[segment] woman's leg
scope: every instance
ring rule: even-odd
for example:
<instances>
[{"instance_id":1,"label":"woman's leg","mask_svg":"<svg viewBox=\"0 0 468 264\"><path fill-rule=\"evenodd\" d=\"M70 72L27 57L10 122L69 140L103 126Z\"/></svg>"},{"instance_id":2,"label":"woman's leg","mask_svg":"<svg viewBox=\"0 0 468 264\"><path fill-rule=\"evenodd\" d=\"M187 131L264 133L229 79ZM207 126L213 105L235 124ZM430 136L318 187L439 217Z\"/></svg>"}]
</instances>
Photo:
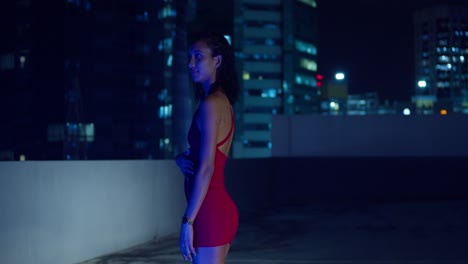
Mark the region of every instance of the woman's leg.
<instances>
[{"instance_id":1,"label":"woman's leg","mask_svg":"<svg viewBox=\"0 0 468 264\"><path fill-rule=\"evenodd\" d=\"M227 253L229 249L229 244L219 246L215 247L200 247L196 249L197 254L194 258L193 263L196 264L224 264Z\"/></svg>"},{"instance_id":2,"label":"woman's leg","mask_svg":"<svg viewBox=\"0 0 468 264\"><path fill-rule=\"evenodd\" d=\"M226 244L225 251L225 258L226 258L229 251L230 247L231 244Z\"/></svg>"}]
</instances>

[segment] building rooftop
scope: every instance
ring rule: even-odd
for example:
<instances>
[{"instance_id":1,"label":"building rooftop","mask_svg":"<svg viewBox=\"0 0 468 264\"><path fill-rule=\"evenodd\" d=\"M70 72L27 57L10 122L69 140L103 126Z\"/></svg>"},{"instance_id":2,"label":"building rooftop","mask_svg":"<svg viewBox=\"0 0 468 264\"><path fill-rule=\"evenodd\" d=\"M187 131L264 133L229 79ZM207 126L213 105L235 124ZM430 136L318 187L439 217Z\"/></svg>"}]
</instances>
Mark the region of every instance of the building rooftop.
<instances>
[{"instance_id":1,"label":"building rooftop","mask_svg":"<svg viewBox=\"0 0 468 264\"><path fill-rule=\"evenodd\" d=\"M447 264L456 263L468 263L468 200L459 201L426 201L374 203L368 202L340 202L290 206L272 209L242 217L238 233L226 262L231 264L264 263L331 263L335 264L356 263L364 264L433 263ZM110 264L137 263L184 263L179 253L177 236L171 236L141 244L129 249L86 261L78 264L89 264L106 263Z\"/></svg>"}]
</instances>

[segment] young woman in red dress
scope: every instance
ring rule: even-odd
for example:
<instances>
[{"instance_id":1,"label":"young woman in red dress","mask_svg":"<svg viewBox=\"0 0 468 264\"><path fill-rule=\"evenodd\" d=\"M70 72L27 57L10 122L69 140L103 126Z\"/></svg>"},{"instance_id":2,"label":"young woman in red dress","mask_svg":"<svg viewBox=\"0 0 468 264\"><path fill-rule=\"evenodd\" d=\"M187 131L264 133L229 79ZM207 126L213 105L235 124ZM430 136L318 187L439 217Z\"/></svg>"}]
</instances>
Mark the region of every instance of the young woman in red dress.
<instances>
[{"instance_id":1,"label":"young woman in red dress","mask_svg":"<svg viewBox=\"0 0 468 264\"><path fill-rule=\"evenodd\" d=\"M216 33L206 33L197 37L190 46L189 50L188 65L193 82L200 93L200 102L193 116L192 123L188 134L189 150L176 156L176 162L186 178L184 186L187 200L187 207L182 220L179 244L184 260L189 260L195 263L224 263L226 257L237 230L239 217L237 207L227 192L224 183L224 168L233 139L234 129L234 118L233 105L239 93L239 89L234 61L234 52L224 36Z\"/></svg>"}]
</instances>

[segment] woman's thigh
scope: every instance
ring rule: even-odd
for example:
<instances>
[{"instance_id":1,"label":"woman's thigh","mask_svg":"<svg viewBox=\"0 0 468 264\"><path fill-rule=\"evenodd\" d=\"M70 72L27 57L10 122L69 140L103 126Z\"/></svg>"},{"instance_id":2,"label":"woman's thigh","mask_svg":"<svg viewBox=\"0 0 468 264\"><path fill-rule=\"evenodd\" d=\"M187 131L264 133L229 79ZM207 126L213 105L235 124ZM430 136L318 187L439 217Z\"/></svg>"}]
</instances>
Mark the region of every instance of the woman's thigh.
<instances>
[{"instance_id":1,"label":"woman's thigh","mask_svg":"<svg viewBox=\"0 0 468 264\"><path fill-rule=\"evenodd\" d=\"M196 264L224 264L227 253L229 249L229 244L225 244L227 245L223 245L215 247L200 247L196 249L197 253L197 254L194 258L193 263Z\"/></svg>"}]
</instances>

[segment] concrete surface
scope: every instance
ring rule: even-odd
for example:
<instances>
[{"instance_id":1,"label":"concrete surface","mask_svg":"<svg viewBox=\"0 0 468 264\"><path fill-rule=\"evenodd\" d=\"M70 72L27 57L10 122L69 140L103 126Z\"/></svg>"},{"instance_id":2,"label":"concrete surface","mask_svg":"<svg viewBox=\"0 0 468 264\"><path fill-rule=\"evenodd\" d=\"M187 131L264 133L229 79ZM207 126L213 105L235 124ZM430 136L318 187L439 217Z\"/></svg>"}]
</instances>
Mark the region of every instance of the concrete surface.
<instances>
[{"instance_id":1,"label":"concrete surface","mask_svg":"<svg viewBox=\"0 0 468 264\"><path fill-rule=\"evenodd\" d=\"M438 263L443 264L468 263L468 200L458 200L456 201L415 201L378 203L364 202L341 202L283 206L248 215L242 216L238 233L226 262L231 264L268 263L312 263L335 264L357 263L366 264L397 264L406 263L415 264ZM153 240L123 251L117 252L80 263L85 264L132 264L155 263L167 264L184 263L179 253L177 236L171 236L158 240Z\"/></svg>"}]
</instances>

